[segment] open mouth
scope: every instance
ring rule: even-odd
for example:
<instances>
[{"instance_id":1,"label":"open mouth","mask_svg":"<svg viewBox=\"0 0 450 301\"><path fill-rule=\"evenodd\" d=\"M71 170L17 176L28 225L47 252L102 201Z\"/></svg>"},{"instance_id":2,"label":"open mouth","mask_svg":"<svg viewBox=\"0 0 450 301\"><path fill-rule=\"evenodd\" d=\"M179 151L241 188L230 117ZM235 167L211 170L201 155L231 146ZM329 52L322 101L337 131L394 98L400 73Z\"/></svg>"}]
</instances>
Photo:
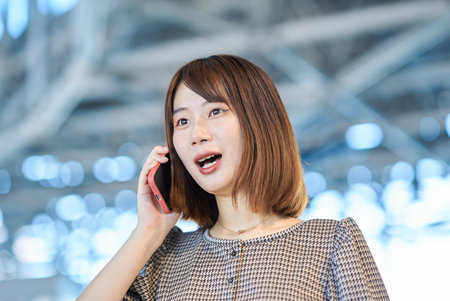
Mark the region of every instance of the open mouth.
<instances>
[{"instance_id":1,"label":"open mouth","mask_svg":"<svg viewBox=\"0 0 450 301\"><path fill-rule=\"evenodd\" d=\"M221 153L216 155L211 155L201 159L197 161L197 163L201 168L205 169L215 165L218 162L216 161L222 157Z\"/></svg>"}]
</instances>

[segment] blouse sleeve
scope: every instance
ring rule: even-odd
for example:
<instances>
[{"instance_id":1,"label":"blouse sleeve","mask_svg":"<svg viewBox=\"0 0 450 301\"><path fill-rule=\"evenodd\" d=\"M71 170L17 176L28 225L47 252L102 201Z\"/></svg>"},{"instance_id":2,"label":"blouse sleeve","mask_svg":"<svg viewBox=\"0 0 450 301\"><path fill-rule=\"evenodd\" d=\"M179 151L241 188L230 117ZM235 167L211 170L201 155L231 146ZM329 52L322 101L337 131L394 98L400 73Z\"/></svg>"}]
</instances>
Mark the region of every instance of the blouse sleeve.
<instances>
[{"instance_id":1,"label":"blouse sleeve","mask_svg":"<svg viewBox=\"0 0 450 301\"><path fill-rule=\"evenodd\" d=\"M335 231L333 250L331 256L331 264L328 282L327 294L330 300L389 300L389 298L380 274L367 244L359 228L354 220L350 218L346 218L339 222Z\"/></svg>"}]
</instances>

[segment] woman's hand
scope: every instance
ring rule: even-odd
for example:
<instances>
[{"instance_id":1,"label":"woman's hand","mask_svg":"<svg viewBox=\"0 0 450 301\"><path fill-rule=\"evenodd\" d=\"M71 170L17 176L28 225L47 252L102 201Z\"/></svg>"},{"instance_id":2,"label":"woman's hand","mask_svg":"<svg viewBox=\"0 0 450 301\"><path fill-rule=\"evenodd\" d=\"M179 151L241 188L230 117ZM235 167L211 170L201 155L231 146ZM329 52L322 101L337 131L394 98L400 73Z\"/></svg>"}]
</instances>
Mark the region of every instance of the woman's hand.
<instances>
[{"instance_id":1,"label":"woman's hand","mask_svg":"<svg viewBox=\"0 0 450 301\"><path fill-rule=\"evenodd\" d=\"M168 147L156 146L149 155L141 171L139 178L137 198L138 202L138 223L135 229L128 239L116 254L86 288L77 300L122 300L128 289L145 263L161 244L168 233L176 223L179 217L180 213L165 214L159 206L156 201L147 182L149 171L159 163L166 164L168 160L164 155L168 153Z\"/></svg>"},{"instance_id":2,"label":"woman's hand","mask_svg":"<svg viewBox=\"0 0 450 301\"><path fill-rule=\"evenodd\" d=\"M160 164L168 164L168 158L165 156L168 152L168 148L163 146L156 146L152 150L142 168L139 178L137 193L138 223L137 228L144 231L149 230L159 230L164 237L176 223L181 213L175 213L167 214L162 211L150 188L148 182L148 175L151 169L155 167L159 161Z\"/></svg>"}]
</instances>

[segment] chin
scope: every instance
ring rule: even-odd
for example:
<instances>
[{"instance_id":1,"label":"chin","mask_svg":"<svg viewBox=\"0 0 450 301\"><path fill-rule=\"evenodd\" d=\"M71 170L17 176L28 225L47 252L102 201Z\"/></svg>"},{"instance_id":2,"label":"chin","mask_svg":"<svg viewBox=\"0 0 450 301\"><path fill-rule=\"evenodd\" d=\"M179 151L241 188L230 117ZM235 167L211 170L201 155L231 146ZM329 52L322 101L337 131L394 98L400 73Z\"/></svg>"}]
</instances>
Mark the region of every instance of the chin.
<instances>
[{"instance_id":1,"label":"chin","mask_svg":"<svg viewBox=\"0 0 450 301\"><path fill-rule=\"evenodd\" d=\"M216 195L231 195L232 188L232 184L223 186L223 181L214 185L216 183L199 183L197 180L197 182L202 189L211 194Z\"/></svg>"}]
</instances>

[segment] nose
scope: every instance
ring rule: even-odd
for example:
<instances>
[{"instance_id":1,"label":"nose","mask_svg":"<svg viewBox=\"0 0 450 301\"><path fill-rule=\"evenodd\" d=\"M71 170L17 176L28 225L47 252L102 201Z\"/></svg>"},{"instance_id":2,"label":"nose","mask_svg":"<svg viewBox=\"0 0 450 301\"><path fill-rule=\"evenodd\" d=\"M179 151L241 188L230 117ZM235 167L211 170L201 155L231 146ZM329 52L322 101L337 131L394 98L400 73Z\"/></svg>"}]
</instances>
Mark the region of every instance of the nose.
<instances>
[{"instance_id":1,"label":"nose","mask_svg":"<svg viewBox=\"0 0 450 301\"><path fill-rule=\"evenodd\" d=\"M192 128L192 134L191 132L192 138L191 136L192 141L192 145L199 144L203 143L207 141L210 141L212 137L208 126L206 122L207 121L197 121Z\"/></svg>"}]
</instances>

